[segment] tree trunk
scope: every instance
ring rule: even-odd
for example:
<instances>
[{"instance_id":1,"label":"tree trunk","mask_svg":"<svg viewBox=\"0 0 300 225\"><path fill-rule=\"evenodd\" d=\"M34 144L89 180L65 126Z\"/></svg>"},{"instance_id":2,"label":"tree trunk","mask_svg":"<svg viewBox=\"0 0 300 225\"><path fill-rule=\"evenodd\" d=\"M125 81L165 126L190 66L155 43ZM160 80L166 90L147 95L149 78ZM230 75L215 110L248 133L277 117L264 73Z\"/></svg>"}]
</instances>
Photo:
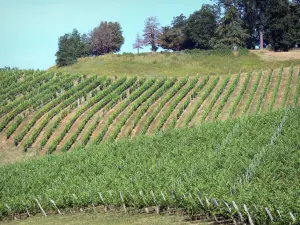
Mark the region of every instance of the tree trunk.
<instances>
[{"instance_id":1,"label":"tree trunk","mask_svg":"<svg viewBox=\"0 0 300 225\"><path fill-rule=\"evenodd\" d=\"M292 5L295 6L296 4L296 0L292 0Z\"/></svg>"},{"instance_id":2,"label":"tree trunk","mask_svg":"<svg viewBox=\"0 0 300 225\"><path fill-rule=\"evenodd\" d=\"M263 31L261 28L260 33L260 50L263 50L264 46L263 45L264 42L263 37Z\"/></svg>"}]
</instances>

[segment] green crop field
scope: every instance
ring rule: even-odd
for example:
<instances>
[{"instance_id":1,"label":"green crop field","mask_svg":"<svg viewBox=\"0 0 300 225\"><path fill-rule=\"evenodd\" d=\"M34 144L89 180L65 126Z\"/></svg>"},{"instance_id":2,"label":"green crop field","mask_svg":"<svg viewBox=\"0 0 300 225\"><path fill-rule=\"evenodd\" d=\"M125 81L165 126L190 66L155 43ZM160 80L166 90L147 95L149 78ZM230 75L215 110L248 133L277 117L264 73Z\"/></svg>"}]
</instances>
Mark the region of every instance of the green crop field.
<instances>
[{"instance_id":1,"label":"green crop field","mask_svg":"<svg viewBox=\"0 0 300 225\"><path fill-rule=\"evenodd\" d=\"M165 212L182 211L196 217L232 223L279 224L300 223L299 198L300 194L297 186L299 182L300 110L300 66L279 65L275 63L266 68L245 73L236 71L231 75L208 75L178 76L148 76L121 76L117 73L113 76L87 75L68 73L57 70L42 71L26 70L0 70L0 77L0 219L19 217L23 215L34 215L44 210L47 215L86 208L140 212L153 211Z\"/></svg>"},{"instance_id":2,"label":"green crop field","mask_svg":"<svg viewBox=\"0 0 300 225\"><path fill-rule=\"evenodd\" d=\"M150 136L140 136L132 140L126 139L116 142L106 142L99 145L92 145L85 149L74 151L68 154L54 155L11 165L1 167L1 196L0 211L3 216L11 216L17 213L29 213L34 214L41 211L39 204L49 214L69 208L95 207L99 205L105 206L109 210L119 206L121 210L160 210L183 209L191 214L202 213L217 219L221 214L224 219L252 221L256 224L271 223L271 219L278 224L300 223L299 200L299 146L300 134L299 129L300 111L298 107L279 111L264 113L260 115L207 123L193 128L176 129Z\"/></svg>"},{"instance_id":3,"label":"green crop field","mask_svg":"<svg viewBox=\"0 0 300 225\"><path fill-rule=\"evenodd\" d=\"M10 71L2 72L2 76L7 78L1 80L2 89L0 94L2 99L0 111L0 140L2 144L2 155L11 148L16 151L42 155L69 151L77 147L82 147L92 143L97 144L106 141L112 141L117 139L128 138L143 134L150 135L160 131L174 128L189 127L208 121L223 120L249 115L255 115L260 112L269 112L290 106L299 105L299 67L288 67L279 69L224 76L208 76L177 78L153 78L89 76L73 75L56 72L22 71ZM2 157L1 163L5 162L6 157Z\"/></svg>"}]
</instances>

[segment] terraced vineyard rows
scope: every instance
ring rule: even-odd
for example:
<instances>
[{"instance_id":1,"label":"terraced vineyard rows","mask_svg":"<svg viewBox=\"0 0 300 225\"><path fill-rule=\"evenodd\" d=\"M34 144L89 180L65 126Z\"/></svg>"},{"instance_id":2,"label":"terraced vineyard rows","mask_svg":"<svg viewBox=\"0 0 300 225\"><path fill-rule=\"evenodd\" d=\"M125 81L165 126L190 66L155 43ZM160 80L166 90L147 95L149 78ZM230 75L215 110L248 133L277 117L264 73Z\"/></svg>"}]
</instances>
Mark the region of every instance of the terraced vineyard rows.
<instances>
[{"instance_id":1,"label":"terraced vineyard rows","mask_svg":"<svg viewBox=\"0 0 300 225\"><path fill-rule=\"evenodd\" d=\"M168 129L191 126L212 120L225 120L229 118L256 114L260 112L272 111L291 106L299 105L300 91L299 66L274 70L224 76L213 76L182 78L112 78L97 76L86 76L44 72L40 71L1 71L1 92L2 100L0 106L0 138L8 150L13 143L22 151L32 151L42 154L69 150L79 146L84 146L90 143L97 143L144 134L149 134Z\"/></svg>"}]
</instances>

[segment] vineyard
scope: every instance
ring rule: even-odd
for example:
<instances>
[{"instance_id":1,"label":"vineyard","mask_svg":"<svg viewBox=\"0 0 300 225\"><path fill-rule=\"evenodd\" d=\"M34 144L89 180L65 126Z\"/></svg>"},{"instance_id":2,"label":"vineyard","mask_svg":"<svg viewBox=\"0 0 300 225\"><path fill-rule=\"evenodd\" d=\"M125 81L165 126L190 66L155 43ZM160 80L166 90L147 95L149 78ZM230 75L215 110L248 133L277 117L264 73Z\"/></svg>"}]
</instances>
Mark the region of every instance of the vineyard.
<instances>
[{"instance_id":1,"label":"vineyard","mask_svg":"<svg viewBox=\"0 0 300 225\"><path fill-rule=\"evenodd\" d=\"M0 211L2 216L17 217L20 213L32 215L41 211L45 214L63 213L66 208L80 209L86 207L94 208L101 205L103 211L115 210L128 211L159 212L185 209L189 214L217 220L229 220L234 223L265 224L300 224L299 199L299 147L300 134L299 130L300 112L299 107L256 116L244 117L222 121L216 121L192 128L175 129L151 136L140 136L131 141L127 139L116 142L106 142L96 146L91 145L85 150L74 151L69 154L52 155L2 167L0 179L1 188Z\"/></svg>"},{"instance_id":2,"label":"vineyard","mask_svg":"<svg viewBox=\"0 0 300 225\"><path fill-rule=\"evenodd\" d=\"M77 147L124 138L132 138L141 134L151 135L157 132L177 127L190 127L207 121L224 120L249 115L255 115L262 112L269 112L290 106L299 105L300 85L300 74L299 67L290 67L273 70L224 76L207 76L183 78L153 78L123 77L87 76L73 75L56 72L24 71L1 71L1 79L0 140L4 149L16 148L20 151L48 154L69 151Z\"/></svg>"},{"instance_id":3,"label":"vineyard","mask_svg":"<svg viewBox=\"0 0 300 225\"><path fill-rule=\"evenodd\" d=\"M17 70L0 70L0 139L1 143L0 152L15 150L27 154L44 155L23 162L12 164L5 164L0 167L0 219L25 215L62 213L68 209L95 208L101 206L106 211L117 208L122 211L167 212L182 210L193 216L218 221L229 221L234 224L300 224L299 196L300 120L300 68L295 66L278 69L218 76L144 78L131 76L90 76L49 71Z\"/></svg>"}]
</instances>

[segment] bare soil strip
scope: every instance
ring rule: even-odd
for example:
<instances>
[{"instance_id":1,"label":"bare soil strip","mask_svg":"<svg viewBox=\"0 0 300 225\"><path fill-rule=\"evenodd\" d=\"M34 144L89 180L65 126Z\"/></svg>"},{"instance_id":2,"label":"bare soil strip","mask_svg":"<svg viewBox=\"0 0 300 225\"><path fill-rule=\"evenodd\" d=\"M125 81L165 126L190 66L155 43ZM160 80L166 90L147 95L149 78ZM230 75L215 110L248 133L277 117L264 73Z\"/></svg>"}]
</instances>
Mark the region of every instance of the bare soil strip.
<instances>
[{"instance_id":1,"label":"bare soil strip","mask_svg":"<svg viewBox=\"0 0 300 225\"><path fill-rule=\"evenodd\" d=\"M136 126L133 130L131 136L132 137L133 137L139 134L141 130L146 122L148 118L148 115L152 113L153 113L153 111L157 108L161 101L164 97L163 95L162 97L161 97L150 106L147 111L142 117ZM166 92L166 96L167 94L167 93L170 91Z\"/></svg>"},{"instance_id":2,"label":"bare soil strip","mask_svg":"<svg viewBox=\"0 0 300 225\"><path fill-rule=\"evenodd\" d=\"M250 79L244 94L239 103L233 115L233 119L234 118L241 116L245 107L250 96L250 94L253 89L253 88L258 76L259 76L260 72L253 72L253 73Z\"/></svg>"},{"instance_id":3,"label":"bare soil strip","mask_svg":"<svg viewBox=\"0 0 300 225\"><path fill-rule=\"evenodd\" d=\"M50 145L64 129L66 125L72 118L81 107L79 107L75 109L64 118L63 119L60 123L56 130L55 130L51 136L48 140L46 144L43 149L42 148L41 154L45 153Z\"/></svg>"},{"instance_id":4,"label":"bare soil strip","mask_svg":"<svg viewBox=\"0 0 300 225\"><path fill-rule=\"evenodd\" d=\"M229 91L230 86L234 83L235 79L238 76L236 75L232 75L230 78L230 79L226 86L224 91L223 92L219 97L209 113L206 118L206 121L210 120L214 120L214 115L215 113L218 109L222 101L225 96ZM229 98L227 102L224 107L225 107L228 102L230 98ZM222 112L224 109L223 107L223 109ZM222 111L220 114L221 115Z\"/></svg>"},{"instance_id":5,"label":"bare soil strip","mask_svg":"<svg viewBox=\"0 0 300 225\"><path fill-rule=\"evenodd\" d=\"M95 130L91 136L90 140L89 142L93 141L101 131L105 125L107 120L108 120L108 119L116 109L117 111L118 109L123 102L124 101L127 99L123 99L123 100L118 102L115 106L108 110L102 117Z\"/></svg>"},{"instance_id":6,"label":"bare soil strip","mask_svg":"<svg viewBox=\"0 0 300 225\"><path fill-rule=\"evenodd\" d=\"M282 75L281 83L280 84L278 93L276 97L275 103L273 108L276 110L282 107L282 104L284 100L284 96L285 92L288 82L290 75L290 69L292 68L284 68Z\"/></svg>"},{"instance_id":7,"label":"bare soil strip","mask_svg":"<svg viewBox=\"0 0 300 225\"><path fill-rule=\"evenodd\" d=\"M197 97L191 100L190 104L188 106L184 111L181 116L177 121L176 123L176 127L185 127L185 122L188 117L192 112L195 107L195 106L201 97L202 93L209 87L214 79L214 78L212 75L206 84L199 93Z\"/></svg>"},{"instance_id":8,"label":"bare soil strip","mask_svg":"<svg viewBox=\"0 0 300 225\"><path fill-rule=\"evenodd\" d=\"M214 94L215 90L218 90L222 84L224 79L226 78L225 76L221 76L220 79L217 84L206 99L204 101L199 108L193 119L191 121L189 125L195 125L200 123L200 120L202 115L207 107L213 99L214 98Z\"/></svg>"},{"instance_id":9,"label":"bare soil strip","mask_svg":"<svg viewBox=\"0 0 300 225\"><path fill-rule=\"evenodd\" d=\"M299 73L300 67L294 67L293 75L292 78L291 87L288 97L286 104L288 106L293 106L294 104L294 100L296 96L295 97L296 93L297 87L299 80Z\"/></svg>"},{"instance_id":10,"label":"bare soil strip","mask_svg":"<svg viewBox=\"0 0 300 225\"><path fill-rule=\"evenodd\" d=\"M263 74L258 87L256 93L255 93L253 98L252 103L251 103L247 113L248 115L253 114L256 112L257 104L258 104L260 99L263 92L264 86L267 79L271 71L269 70L264 72L263 73Z\"/></svg>"},{"instance_id":11,"label":"bare soil strip","mask_svg":"<svg viewBox=\"0 0 300 225\"><path fill-rule=\"evenodd\" d=\"M128 104L121 113L120 113L109 127L106 133L103 138L103 140L105 140L110 137L111 134L114 129L116 128L123 116L125 116L131 108L134 103L135 103L138 98Z\"/></svg>"},{"instance_id":12,"label":"bare soil strip","mask_svg":"<svg viewBox=\"0 0 300 225\"><path fill-rule=\"evenodd\" d=\"M45 134L50 128L53 124L56 119L61 115L59 114L58 114L52 118L45 127L40 133L32 145L32 147L30 148L37 150L40 148L40 143L43 138Z\"/></svg>"},{"instance_id":13,"label":"bare soil strip","mask_svg":"<svg viewBox=\"0 0 300 225\"><path fill-rule=\"evenodd\" d=\"M260 111L262 112L266 112L267 111L271 101L273 94L274 91L279 78L278 76L280 69L276 69L275 71L274 69L272 76L268 89L267 93L263 102L263 104Z\"/></svg>"},{"instance_id":14,"label":"bare soil strip","mask_svg":"<svg viewBox=\"0 0 300 225\"><path fill-rule=\"evenodd\" d=\"M202 78L198 79L197 83L195 85L187 94L177 105L176 107L171 114L163 126L163 130L169 127L174 119L176 119L177 122L177 118L175 118L175 117L179 111L183 106L184 103L189 97L190 99L193 92L200 84L203 80L203 76Z\"/></svg>"},{"instance_id":15,"label":"bare soil strip","mask_svg":"<svg viewBox=\"0 0 300 225\"><path fill-rule=\"evenodd\" d=\"M82 144L82 139L87 131L88 131L91 126L96 122L97 118L99 118L103 119L106 115L108 113L109 109L108 110L105 108L103 108L101 109L93 115L91 119L89 120L82 131L78 136L77 140L76 141L76 142L72 145L77 146ZM72 149L73 148L69 149L72 150Z\"/></svg>"},{"instance_id":16,"label":"bare soil strip","mask_svg":"<svg viewBox=\"0 0 300 225\"><path fill-rule=\"evenodd\" d=\"M170 105L174 100L180 93L183 89L184 89L189 85L189 81L188 81L170 100L165 104L161 110L156 116L152 123L150 125L148 130L146 134L148 134L149 135L154 133L158 125L161 118L165 111L166 110L167 110Z\"/></svg>"},{"instance_id":17,"label":"bare soil strip","mask_svg":"<svg viewBox=\"0 0 300 225\"><path fill-rule=\"evenodd\" d=\"M146 103L147 105L147 101L144 101L139 108L134 112L133 113L128 119L122 128L120 132L117 137L117 139L123 138L129 136L127 135L131 135L128 132L130 131L131 127L135 126L133 125L135 117L139 114L140 109L145 106ZM163 86L157 89L152 95L155 95L160 89L164 87L164 84ZM166 94L168 90L172 88L168 88L166 92ZM152 106L154 103L155 102L152 102Z\"/></svg>"}]
</instances>

